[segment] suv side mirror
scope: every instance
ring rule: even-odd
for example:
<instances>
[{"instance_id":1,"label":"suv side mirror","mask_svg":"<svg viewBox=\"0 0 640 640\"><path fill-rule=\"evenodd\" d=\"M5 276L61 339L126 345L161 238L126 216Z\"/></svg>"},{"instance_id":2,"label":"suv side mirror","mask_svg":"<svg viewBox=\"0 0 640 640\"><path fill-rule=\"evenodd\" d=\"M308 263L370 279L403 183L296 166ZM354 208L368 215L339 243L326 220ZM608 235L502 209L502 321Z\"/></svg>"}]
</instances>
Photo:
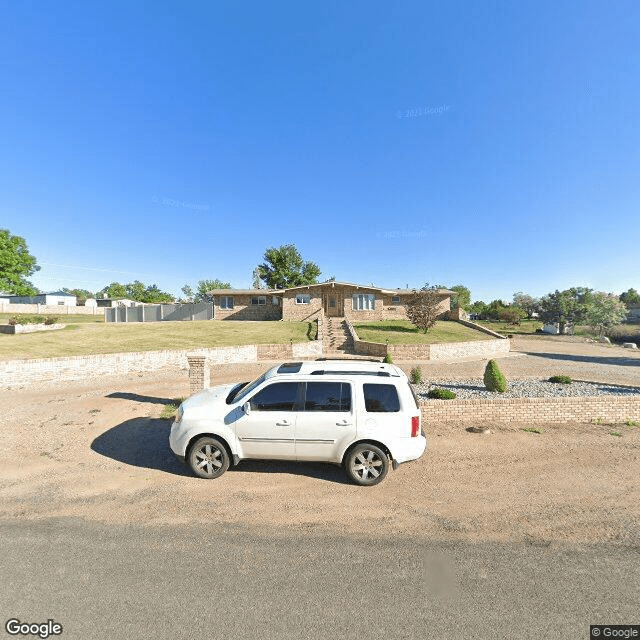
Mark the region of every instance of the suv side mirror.
<instances>
[{"instance_id":1,"label":"suv side mirror","mask_svg":"<svg viewBox=\"0 0 640 640\"><path fill-rule=\"evenodd\" d=\"M250 402L246 401L242 406L242 410L245 415L249 415L251 410L250 406Z\"/></svg>"}]
</instances>

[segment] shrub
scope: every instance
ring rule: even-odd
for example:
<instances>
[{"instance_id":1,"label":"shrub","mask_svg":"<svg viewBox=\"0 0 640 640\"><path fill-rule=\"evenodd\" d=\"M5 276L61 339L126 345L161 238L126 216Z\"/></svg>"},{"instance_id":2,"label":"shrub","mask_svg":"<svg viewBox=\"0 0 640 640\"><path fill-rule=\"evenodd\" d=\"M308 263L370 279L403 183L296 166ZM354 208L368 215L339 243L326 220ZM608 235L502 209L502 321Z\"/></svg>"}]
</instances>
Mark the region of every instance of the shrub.
<instances>
[{"instance_id":1,"label":"shrub","mask_svg":"<svg viewBox=\"0 0 640 640\"><path fill-rule=\"evenodd\" d=\"M566 384L571 384L572 380L570 376L564 375L554 375L549 378L548 381L553 383Z\"/></svg>"},{"instance_id":2,"label":"shrub","mask_svg":"<svg viewBox=\"0 0 640 640\"><path fill-rule=\"evenodd\" d=\"M49 316L33 314L15 314L9 318L8 323L10 325L42 324L53 324L59 319L55 316Z\"/></svg>"},{"instance_id":3,"label":"shrub","mask_svg":"<svg viewBox=\"0 0 640 640\"><path fill-rule=\"evenodd\" d=\"M446 400L447 399L456 399L456 394L452 391L440 388L435 388L428 391L427 395L429 398Z\"/></svg>"},{"instance_id":4,"label":"shrub","mask_svg":"<svg viewBox=\"0 0 640 640\"><path fill-rule=\"evenodd\" d=\"M383 362L388 364L392 364L393 362L391 355L387 352L383 360Z\"/></svg>"},{"instance_id":5,"label":"shrub","mask_svg":"<svg viewBox=\"0 0 640 640\"><path fill-rule=\"evenodd\" d=\"M410 374L410 379L413 384L419 384L422 380L422 371L420 367L416 366L411 369Z\"/></svg>"},{"instance_id":6,"label":"shrub","mask_svg":"<svg viewBox=\"0 0 640 640\"><path fill-rule=\"evenodd\" d=\"M484 374L484 378L483 378L485 386L489 391L494 391L502 393L506 392L508 388L507 382L505 377L500 370L496 361L492 359L487 364Z\"/></svg>"}]
</instances>

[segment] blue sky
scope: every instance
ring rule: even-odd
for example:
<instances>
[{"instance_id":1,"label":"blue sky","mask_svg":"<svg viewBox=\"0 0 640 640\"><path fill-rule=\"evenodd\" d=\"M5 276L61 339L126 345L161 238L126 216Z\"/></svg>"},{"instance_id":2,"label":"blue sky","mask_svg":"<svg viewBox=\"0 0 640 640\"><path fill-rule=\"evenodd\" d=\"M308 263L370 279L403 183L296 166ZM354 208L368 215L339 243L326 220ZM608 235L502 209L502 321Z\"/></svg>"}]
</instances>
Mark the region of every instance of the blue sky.
<instances>
[{"instance_id":1,"label":"blue sky","mask_svg":"<svg viewBox=\"0 0 640 640\"><path fill-rule=\"evenodd\" d=\"M44 291L67 286L96 290L113 281L142 280L178 295L183 284L218 277L238 288L250 286L252 273L267 247L293 243L322 269L322 277L394 287L465 283L475 299L511 298L518 289L536 295L578 284L616 293L640 285L640 4L636 1L511 2L455 0L438 2L231 2L45 3L25 2L6 5L0 25L0 225L23 237L43 268L31 280Z\"/></svg>"}]
</instances>

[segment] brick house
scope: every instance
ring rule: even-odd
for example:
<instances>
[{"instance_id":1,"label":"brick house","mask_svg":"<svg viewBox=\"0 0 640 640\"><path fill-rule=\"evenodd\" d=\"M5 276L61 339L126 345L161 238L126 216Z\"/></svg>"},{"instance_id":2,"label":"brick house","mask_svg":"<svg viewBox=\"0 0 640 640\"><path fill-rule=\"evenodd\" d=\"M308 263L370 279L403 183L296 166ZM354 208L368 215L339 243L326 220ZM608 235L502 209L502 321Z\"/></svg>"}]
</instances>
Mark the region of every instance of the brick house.
<instances>
[{"instance_id":1,"label":"brick house","mask_svg":"<svg viewBox=\"0 0 640 640\"><path fill-rule=\"evenodd\" d=\"M352 321L369 320L406 319L405 304L415 291L408 289L393 289L331 281L318 284L276 290L258 289L245 290L219 289L208 291L214 301L214 319L254 320L313 320L323 311L325 316L345 318ZM445 315L449 311L451 297L455 292L439 288L441 315Z\"/></svg>"}]
</instances>

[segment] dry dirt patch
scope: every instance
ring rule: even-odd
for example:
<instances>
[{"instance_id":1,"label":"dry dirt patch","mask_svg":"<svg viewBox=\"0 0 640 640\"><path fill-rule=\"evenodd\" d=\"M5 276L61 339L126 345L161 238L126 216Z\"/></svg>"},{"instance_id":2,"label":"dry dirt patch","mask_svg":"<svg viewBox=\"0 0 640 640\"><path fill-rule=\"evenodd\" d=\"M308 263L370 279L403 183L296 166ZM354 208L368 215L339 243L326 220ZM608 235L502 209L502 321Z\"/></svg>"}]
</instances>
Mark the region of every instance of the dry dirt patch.
<instances>
[{"instance_id":1,"label":"dry dirt patch","mask_svg":"<svg viewBox=\"0 0 640 640\"><path fill-rule=\"evenodd\" d=\"M530 433L515 427L495 426L491 435L471 434L461 427L443 425L428 432L429 448L421 460L403 465L376 488L361 488L347 483L342 469L330 465L287 462L245 462L216 481L198 480L174 459L167 442L169 423L158 418L166 402L189 393L186 377L141 374L130 379L112 379L90 386L76 384L0 393L0 517L39 518L68 515L101 522L152 523L223 522L233 524L261 524L316 533L344 531L361 534L426 536L439 539L640 542L640 506L637 478L640 448L640 428L594 424L540 425L543 434ZM216 382L253 378L268 364L224 366L216 372Z\"/></svg>"}]
</instances>

